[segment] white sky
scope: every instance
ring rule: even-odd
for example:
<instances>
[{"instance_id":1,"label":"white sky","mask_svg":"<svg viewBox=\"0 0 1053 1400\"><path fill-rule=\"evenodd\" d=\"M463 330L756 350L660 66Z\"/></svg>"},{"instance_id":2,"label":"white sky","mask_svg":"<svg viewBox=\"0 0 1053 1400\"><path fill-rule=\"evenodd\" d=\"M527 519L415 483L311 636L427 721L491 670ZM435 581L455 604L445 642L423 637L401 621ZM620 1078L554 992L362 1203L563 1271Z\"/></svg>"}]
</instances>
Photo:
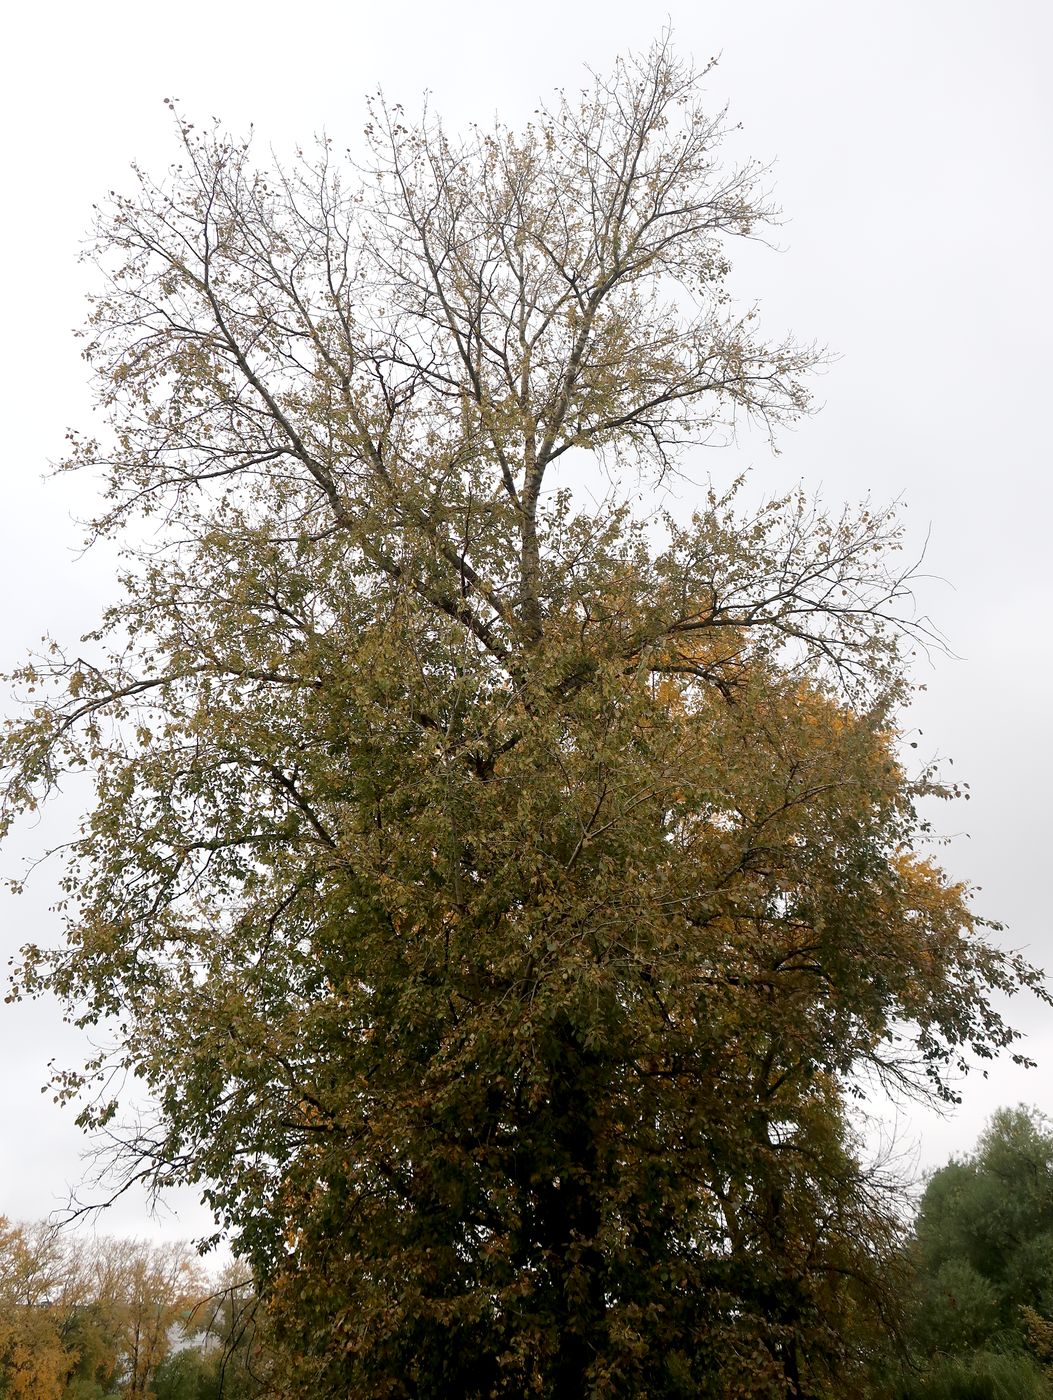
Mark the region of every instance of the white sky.
<instances>
[{"instance_id":1,"label":"white sky","mask_svg":"<svg viewBox=\"0 0 1053 1400\"><path fill-rule=\"evenodd\" d=\"M749 465L762 486L821 485L828 500L904 497L915 545L932 529L921 601L962 659L922 663L928 689L916 711L922 754L949 754L974 795L968 808L937 813L960 836L943 856L950 869L982 886L980 910L1009 924L1006 941L1053 966L1048 897L1052 784L1049 524L1053 517L1046 382L1053 353L1050 259L1053 7L1041 0L752 0L634 7L619 0L538 0L523 6L427 0L153 5L99 2L16 7L5 22L6 71L0 96L5 214L1 228L6 328L0 347L6 478L0 522L0 669L12 665L45 630L70 639L88 627L112 591L110 557L76 558L79 533L71 517L90 511L90 482L41 482L48 460L60 456L65 426L88 423L86 376L70 329L81 322L89 275L75 260L93 200L126 183L130 159L160 170L176 151L164 97L175 96L192 121L216 115L238 133L254 122L263 142L286 148L325 128L339 147L356 144L364 121L363 94L379 85L412 110L426 87L452 127L499 112L515 123L556 86L583 85L585 63L603 70L617 52L646 46L668 17L680 49L700 61L721 52L709 91L744 127L740 150L776 163L772 181L787 217L777 254L751 248L737 256L736 288L761 304L766 329L826 342L840 357L816 387L824 410L784 439L778 459L756 444L706 458L698 471L722 479ZM62 1204L83 1170L73 1117L39 1092L51 1056L76 1058L77 1040L49 1003L0 1009L0 1213L35 1218ZM1032 1003L1015 1007L1040 1067L1028 1075L1001 1064L963 1084L964 1105L950 1121L915 1113L900 1124L927 1167L969 1147L992 1108L1023 1099L1052 1112L1053 1018ZM151 1223L141 1200L129 1196L101 1224L107 1231L187 1235L208 1227L192 1201ZM46 880L30 895L0 904L4 956L53 928Z\"/></svg>"}]
</instances>

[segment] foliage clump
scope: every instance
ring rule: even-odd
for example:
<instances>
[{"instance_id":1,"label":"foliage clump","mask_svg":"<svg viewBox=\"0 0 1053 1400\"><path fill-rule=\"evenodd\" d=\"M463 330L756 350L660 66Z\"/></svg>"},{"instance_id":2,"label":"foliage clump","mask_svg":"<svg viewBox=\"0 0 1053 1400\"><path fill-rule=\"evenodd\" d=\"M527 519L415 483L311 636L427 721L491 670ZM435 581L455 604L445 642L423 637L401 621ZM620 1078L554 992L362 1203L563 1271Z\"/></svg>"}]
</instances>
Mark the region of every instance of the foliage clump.
<instances>
[{"instance_id":1,"label":"foliage clump","mask_svg":"<svg viewBox=\"0 0 1053 1400\"><path fill-rule=\"evenodd\" d=\"M1043 1115L1022 1107L996 1112L973 1153L950 1162L930 1177L920 1203L908 1247L911 1290L905 1333L907 1364L894 1368L894 1388L880 1392L904 1400L934 1400L962 1396L985 1400L1044 1400L1053 1393L1053 1130Z\"/></svg>"}]
</instances>

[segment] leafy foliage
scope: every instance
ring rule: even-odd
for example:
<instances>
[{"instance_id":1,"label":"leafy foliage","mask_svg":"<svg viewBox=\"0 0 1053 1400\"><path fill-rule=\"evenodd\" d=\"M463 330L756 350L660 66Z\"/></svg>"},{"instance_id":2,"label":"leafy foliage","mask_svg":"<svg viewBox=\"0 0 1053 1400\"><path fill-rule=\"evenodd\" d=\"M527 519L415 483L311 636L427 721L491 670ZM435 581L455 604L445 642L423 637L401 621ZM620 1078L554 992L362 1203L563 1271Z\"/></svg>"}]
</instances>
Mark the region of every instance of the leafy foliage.
<instances>
[{"instance_id":1,"label":"leafy foliage","mask_svg":"<svg viewBox=\"0 0 1053 1400\"><path fill-rule=\"evenodd\" d=\"M908 1247L912 1279L911 1301L906 1317L907 1364L893 1366L878 1393L902 1400L938 1400L944 1396L976 1396L980 1400L1049 1396L1053 1301L1053 1134L1042 1115L1020 1107L996 1112L972 1155L952 1161L933 1174L923 1195Z\"/></svg>"},{"instance_id":2,"label":"leafy foliage","mask_svg":"<svg viewBox=\"0 0 1053 1400\"><path fill-rule=\"evenodd\" d=\"M1048 1400L1050 1389L1034 1359L1026 1354L979 1350L964 1357L942 1357L929 1364L920 1376L904 1381L895 1392L897 1400Z\"/></svg>"},{"instance_id":3,"label":"leafy foliage","mask_svg":"<svg viewBox=\"0 0 1053 1400\"><path fill-rule=\"evenodd\" d=\"M951 1352L966 1346L1024 1338L1024 1324L1020 1309L1026 1306L1047 1317L1053 1315L1053 1132L1041 1116L1020 1108L997 1112L972 1157L953 1162L932 1176L923 1198L915 1230L918 1265L923 1280L922 1323L931 1348ZM980 1305L970 1307L969 1298L975 1298Z\"/></svg>"},{"instance_id":4,"label":"leafy foliage","mask_svg":"<svg viewBox=\"0 0 1053 1400\"><path fill-rule=\"evenodd\" d=\"M897 757L896 710L907 694L900 638L915 632L895 520L868 507L830 517L798 492L743 514L733 491L713 494L689 523L646 524L570 489L591 453L611 471L673 471L685 446L718 440L745 414L774 427L804 410L812 351L765 341L728 303L726 244L771 216L754 169L720 170L721 122L699 106L697 77L660 45L517 134L499 126L461 143L378 102L368 131L373 169L348 191L328 144L288 169L255 170L248 146L181 123L184 163L100 212L96 251L109 288L96 300L88 352L113 429L105 444L75 440L70 463L108 474L107 535L147 515L158 528L129 558L122 599L76 656L56 646L18 673L29 707L5 744L12 815L81 768L93 774L94 801L67 855L62 946L27 948L15 994L55 991L113 1046L59 1082L87 1125L120 1135L113 1069L134 1073L154 1091L158 1116L124 1133L125 1163L156 1185L194 1181L254 1264L285 1350L290 1394L392 1396L755 1396L818 1393L859 1373L867 1330L893 1306L894 1214L857 1157L844 1097L862 1070L890 1085L949 1096L944 1070L1014 1042L991 994L1041 985L1033 968L989 943L965 896L924 854L917 799L942 790L931 772L910 777Z\"/></svg>"},{"instance_id":5,"label":"leafy foliage","mask_svg":"<svg viewBox=\"0 0 1053 1400\"><path fill-rule=\"evenodd\" d=\"M199 1263L185 1245L153 1247L138 1241L98 1238L87 1244L44 1224L22 1225L0 1220L0 1396L40 1400L134 1400L161 1395L157 1385L175 1366L171 1348L194 1319L213 1341L205 1369L215 1383L212 1393L217 1395L220 1370L249 1379L249 1331L216 1326L214 1315L246 1290L227 1288L202 1304L206 1286ZM229 1382L223 1392L228 1396L260 1394L259 1381L236 1392Z\"/></svg>"}]
</instances>

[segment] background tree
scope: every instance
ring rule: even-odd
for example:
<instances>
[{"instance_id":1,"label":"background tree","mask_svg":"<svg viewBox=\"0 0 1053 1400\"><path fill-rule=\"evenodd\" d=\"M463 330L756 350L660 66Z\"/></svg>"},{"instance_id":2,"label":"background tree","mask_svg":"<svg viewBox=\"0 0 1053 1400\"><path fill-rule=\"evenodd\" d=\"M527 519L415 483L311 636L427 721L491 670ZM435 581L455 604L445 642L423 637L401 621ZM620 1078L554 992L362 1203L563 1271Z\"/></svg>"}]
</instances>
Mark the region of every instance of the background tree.
<instances>
[{"instance_id":1,"label":"background tree","mask_svg":"<svg viewBox=\"0 0 1053 1400\"><path fill-rule=\"evenodd\" d=\"M756 167L720 168L722 121L700 106L699 78L662 43L515 133L499 125L454 142L435 121L374 104L367 171L342 171L328 143L285 168L255 169L248 146L182 122L183 163L100 211L95 249L107 288L95 301L88 351L110 426L102 442L74 439L69 465L104 471L109 501L95 528L128 542L123 598L76 655L55 646L18 673L29 707L6 741L9 813L31 807L71 769L93 774L95 798L67 855L62 946L27 949L14 993L57 991L82 1024L113 1031L113 1047L59 1083L153 1185L196 1181L257 1272L296 1395L818 1395L858 1370L856 1321L882 1307L895 1220L855 1153L843 1086L864 1067L880 1081L946 1096L944 1069L1013 1042L990 993L1040 985L1031 967L987 943L961 889L924 857L916 799L942 788L899 764L895 713L908 692L901 649L909 576L889 512L826 513L794 493L747 513L716 491L689 522L635 520L627 506L577 490L596 461L614 477L669 476L686 446L725 441L743 416L774 428L804 410L812 350L766 341L727 298L727 244L772 216ZM117 1067L151 1086L158 1116L123 1136L103 1086Z\"/></svg>"},{"instance_id":2,"label":"background tree","mask_svg":"<svg viewBox=\"0 0 1053 1400\"><path fill-rule=\"evenodd\" d=\"M1044 1397L1053 1393L1039 1363L1049 1359L1048 1343L1053 1329L1053 1132L1043 1115L1021 1107L996 1112L972 1156L952 1161L932 1175L921 1200L909 1248L914 1284L906 1337L918 1372L898 1371L895 1393L905 1400L941 1400L943 1396L966 1395L981 1400L998 1400L1003 1396Z\"/></svg>"},{"instance_id":3,"label":"background tree","mask_svg":"<svg viewBox=\"0 0 1053 1400\"><path fill-rule=\"evenodd\" d=\"M59 1304L64 1282L61 1247L55 1230L42 1225L20 1226L0 1217L0 1395L28 1400L56 1400L63 1395L66 1379L76 1359L64 1336L63 1319Z\"/></svg>"},{"instance_id":4,"label":"background tree","mask_svg":"<svg viewBox=\"0 0 1053 1400\"><path fill-rule=\"evenodd\" d=\"M996 1112L971 1158L952 1162L932 1176L923 1196L915 1229L917 1258L925 1285L924 1320L933 1346L944 1351L1011 1338L1019 1342L1024 1333L1020 1309L1025 1306L1053 1318L1053 1130L1041 1115L1020 1107ZM964 1318L966 1295L983 1291L988 1302L980 1319Z\"/></svg>"},{"instance_id":5,"label":"background tree","mask_svg":"<svg viewBox=\"0 0 1053 1400\"><path fill-rule=\"evenodd\" d=\"M93 1259L92 1292L110 1334L115 1353L120 1359L118 1375L121 1400L143 1400L152 1393L154 1376L172 1349L173 1337L207 1289L199 1262L187 1245L173 1244L153 1246L141 1241L109 1240Z\"/></svg>"},{"instance_id":6,"label":"background tree","mask_svg":"<svg viewBox=\"0 0 1053 1400\"><path fill-rule=\"evenodd\" d=\"M256 1289L243 1264L235 1260L219 1274L214 1292L199 1302L190 1316L193 1344L166 1359L152 1381L157 1400L244 1400L264 1394L275 1395L273 1355L267 1339L266 1318Z\"/></svg>"},{"instance_id":7,"label":"background tree","mask_svg":"<svg viewBox=\"0 0 1053 1400\"><path fill-rule=\"evenodd\" d=\"M129 1400L154 1394L155 1383L173 1346L208 1290L198 1260L184 1243L157 1247L138 1241L98 1238L86 1243L49 1224L8 1224L0 1224L0 1395L37 1400ZM213 1391L218 1394L218 1364Z\"/></svg>"}]
</instances>

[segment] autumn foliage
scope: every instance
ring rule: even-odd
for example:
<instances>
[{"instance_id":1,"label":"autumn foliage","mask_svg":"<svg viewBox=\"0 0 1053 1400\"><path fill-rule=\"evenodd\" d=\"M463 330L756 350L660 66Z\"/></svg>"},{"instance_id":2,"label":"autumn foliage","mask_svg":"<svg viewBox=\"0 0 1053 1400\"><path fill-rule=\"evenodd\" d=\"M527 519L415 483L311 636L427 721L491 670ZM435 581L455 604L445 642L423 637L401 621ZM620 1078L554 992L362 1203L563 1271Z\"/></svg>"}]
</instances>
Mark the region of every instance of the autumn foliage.
<instances>
[{"instance_id":1,"label":"autumn foliage","mask_svg":"<svg viewBox=\"0 0 1053 1400\"><path fill-rule=\"evenodd\" d=\"M895 1314L897 1217L859 1154L847 1104L856 1091L948 1094L947 1070L1013 1043L993 994L1039 985L1034 969L999 948L928 853L918 801L949 790L900 761L899 720L914 620L896 520L871 506L830 515L796 491L747 510L741 489L712 490L689 518L641 516L579 489L597 463L627 487L678 470L690 448L729 439L743 417L774 429L806 409L811 349L766 340L727 295L728 246L772 217L756 169L721 169L722 118L705 113L696 76L661 44L517 131L476 129L462 143L377 102L367 136L373 165L360 180L326 145L281 169L256 168L247 145L181 122L182 163L100 210L95 251L106 281L95 302L87 349L110 426L98 442L74 439L69 466L102 470L109 497L95 529L129 546L122 596L80 651L55 646L18 675L28 708L6 744L12 816L79 769L93 774L94 798L67 855L60 944L27 949L15 993L56 992L113 1044L59 1083L88 1127L108 1126L132 1175L197 1184L256 1271L287 1360L290 1394L316 1396L795 1396L849 1394L870 1337ZM121 1133L120 1103L92 1094L117 1064L148 1084L157 1119Z\"/></svg>"},{"instance_id":2,"label":"autumn foliage","mask_svg":"<svg viewBox=\"0 0 1053 1400\"><path fill-rule=\"evenodd\" d=\"M8 1400L169 1400L164 1377L182 1346L198 1357L203 1347L217 1368L227 1357L229 1338L213 1317L231 1293L209 1282L195 1253L182 1243L152 1246L145 1242L76 1234L49 1223L17 1224L0 1217L0 1394ZM241 1356L230 1367L229 1397L258 1394L260 1386L238 1390L234 1383ZM210 1396L194 1394L185 1400L211 1400Z\"/></svg>"}]
</instances>

